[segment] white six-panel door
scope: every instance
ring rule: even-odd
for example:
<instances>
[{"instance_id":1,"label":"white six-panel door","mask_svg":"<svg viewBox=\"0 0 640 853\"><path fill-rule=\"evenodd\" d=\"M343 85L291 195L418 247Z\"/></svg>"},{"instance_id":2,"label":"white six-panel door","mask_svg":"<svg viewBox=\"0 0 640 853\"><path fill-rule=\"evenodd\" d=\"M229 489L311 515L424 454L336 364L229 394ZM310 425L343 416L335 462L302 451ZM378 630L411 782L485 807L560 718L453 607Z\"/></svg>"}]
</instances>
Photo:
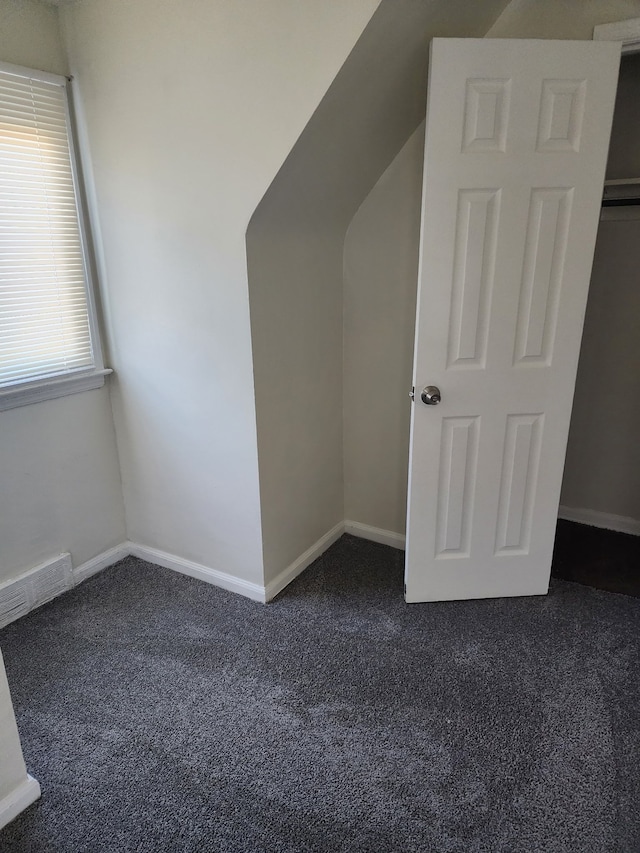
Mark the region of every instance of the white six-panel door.
<instances>
[{"instance_id":1,"label":"white six-panel door","mask_svg":"<svg viewBox=\"0 0 640 853\"><path fill-rule=\"evenodd\" d=\"M429 80L418 304L414 369L415 400L412 410L406 572L407 602L543 594L547 591L572 401L616 90L620 48L616 43L512 40L437 39L432 42ZM420 393L428 384L440 388L440 404L423 404Z\"/></svg>"}]
</instances>

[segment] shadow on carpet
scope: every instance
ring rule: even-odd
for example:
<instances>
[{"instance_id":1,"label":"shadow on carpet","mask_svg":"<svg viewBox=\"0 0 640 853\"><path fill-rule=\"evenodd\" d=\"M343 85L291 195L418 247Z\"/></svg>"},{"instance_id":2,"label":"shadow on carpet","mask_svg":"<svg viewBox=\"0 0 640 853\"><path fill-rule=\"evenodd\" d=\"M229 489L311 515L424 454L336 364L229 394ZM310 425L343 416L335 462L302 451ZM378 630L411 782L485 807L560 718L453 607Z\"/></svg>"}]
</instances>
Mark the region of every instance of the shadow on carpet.
<instances>
[{"instance_id":1,"label":"shadow on carpet","mask_svg":"<svg viewBox=\"0 0 640 853\"><path fill-rule=\"evenodd\" d=\"M130 557L1 632L0 637L28 767L42 785L43 798L0 833L0 850L72 853L79 851L232 851L238 853L325 851L504 853L623 853L640 850L639 676L640 600L554 580L549 597L406 605L402 596L402 552L346 535L268 607Z\"/></svg>"}]
</instances>

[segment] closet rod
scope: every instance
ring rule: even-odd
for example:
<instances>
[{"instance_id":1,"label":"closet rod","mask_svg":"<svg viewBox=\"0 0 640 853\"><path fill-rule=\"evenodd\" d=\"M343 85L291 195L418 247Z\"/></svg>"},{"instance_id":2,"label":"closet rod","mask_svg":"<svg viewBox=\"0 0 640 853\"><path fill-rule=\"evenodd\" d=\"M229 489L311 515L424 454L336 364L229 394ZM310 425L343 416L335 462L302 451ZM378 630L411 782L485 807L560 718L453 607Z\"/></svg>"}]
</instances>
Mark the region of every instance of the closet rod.
<instances>
[{"instance_id":1,"label":"closet rod","mask_svg":"<svg viewBox=\"0 0 640 853\"><path fill-rule=\"evenodd\" d=\"M613 206L630 206L640 204L640 178L626 178L605 181L602 203L602 207Z\"/></svg>"},{"instance_id":2,"label":"closet rod","mask_svg":"<svg viewBox=\"0 0 640 853\"><path fill-rule=\"evenodd\" d=\"M602 200L602 207L630 206L640 205L640 196L634 197L611 199L612 198Z\"/></svg>"}]
</instances>

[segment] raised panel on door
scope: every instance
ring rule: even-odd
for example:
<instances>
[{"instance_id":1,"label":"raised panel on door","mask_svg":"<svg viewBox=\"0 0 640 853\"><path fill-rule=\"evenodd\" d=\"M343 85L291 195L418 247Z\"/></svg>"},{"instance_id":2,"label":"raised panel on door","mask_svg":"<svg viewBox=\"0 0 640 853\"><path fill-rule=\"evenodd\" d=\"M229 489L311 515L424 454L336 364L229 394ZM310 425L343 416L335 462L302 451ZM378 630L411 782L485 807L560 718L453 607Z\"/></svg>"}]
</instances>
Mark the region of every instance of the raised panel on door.
<instances>
[{"instance_id":1,"label":"raised panel on door","mask_svg":"<svg viewBox=\"0 0 640 853\"><path fill-rule=\"evenodd\" d=\"M436 529L435 555L437 559L467 557L469 552L471 520L473 516L473 507L478 458L479 432L479 417L470 418L447 418L443 420L442 427L440 453L440 470L438 490L442 498L439 502Z\"/></svg>"},{"instance_id":2,"label":"raised panel on door","mask_svg":"<svg viewBox=\"0 0 640 853\"><path fill-rule=\"evenodd\" d=\"M525 243L519 307L516 323L515 348L515 363L550 365L552 356L564 271L564 267L574 188L537 188L532 189Z\"/></svg>"},{"instance_id":3,"label":"raised panel on door","mask_svg":"<svg viewBox=\"0 0 640 853\"><path fill-rule=\"evenodd\" d=\"M534 594L547 591L567 435L616 88L619 48L611 43L435 39L432 45L426 134L418 308L417 313L406 559L406 596L408 601ZM439 386L443 401L433 406L420 402L420 392L425 385Z\"/></svg>"},{"instance_id":4,"label":"raised panel on door","mask_svg":"<svg viewBox=\"0 0 640 853\"><path fill-rule=\"evenodd\" d=\"M497 520L495 555L528 554L532 531L532 513L538 485L540 456L544 423L544 414L539 413L530 415L508 415L504 445Z\"/></svg>"},{"instance_id":5,"label":"raised panel on door","mask_svg":"<svg viewBox=\"0 0 640 853\"><path fill-rule=\"evenodd\" d=\"M494 273L500 196L500 190L474 190L459 191L457 210L457 230L454 248L452 289L447 363L448 367L485 367L488 341L488 329Z\"/></svg>"}]
</instances>

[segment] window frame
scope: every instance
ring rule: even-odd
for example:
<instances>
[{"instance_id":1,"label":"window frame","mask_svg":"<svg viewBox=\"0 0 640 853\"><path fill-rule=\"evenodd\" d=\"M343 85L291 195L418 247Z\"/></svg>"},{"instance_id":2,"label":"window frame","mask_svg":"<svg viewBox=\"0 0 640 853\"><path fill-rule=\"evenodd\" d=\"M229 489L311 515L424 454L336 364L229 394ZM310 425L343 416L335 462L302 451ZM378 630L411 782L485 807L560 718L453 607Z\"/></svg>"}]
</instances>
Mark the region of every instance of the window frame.
<instances>
[{"instance_id":1,"label":"window frame","mask_svg":"<svg viewBox=\"0 0 640 853\"><path fill-rule=\"evenodd\" d=\"M62 87L65 106L65 119L69 149L73 189L78 220L79 234L83 263L85 291L91 344L94 366L69 371L46 378L26 379L0 389L0 411L6 410L102 387L112 370L105 367L98 315L96 279L90 225L84 201L84 186L82 180L82 167L78 152L73 97L72 78L0 61L0 71L20 77L51 83Z\"/></svg>"}]
</instances>

